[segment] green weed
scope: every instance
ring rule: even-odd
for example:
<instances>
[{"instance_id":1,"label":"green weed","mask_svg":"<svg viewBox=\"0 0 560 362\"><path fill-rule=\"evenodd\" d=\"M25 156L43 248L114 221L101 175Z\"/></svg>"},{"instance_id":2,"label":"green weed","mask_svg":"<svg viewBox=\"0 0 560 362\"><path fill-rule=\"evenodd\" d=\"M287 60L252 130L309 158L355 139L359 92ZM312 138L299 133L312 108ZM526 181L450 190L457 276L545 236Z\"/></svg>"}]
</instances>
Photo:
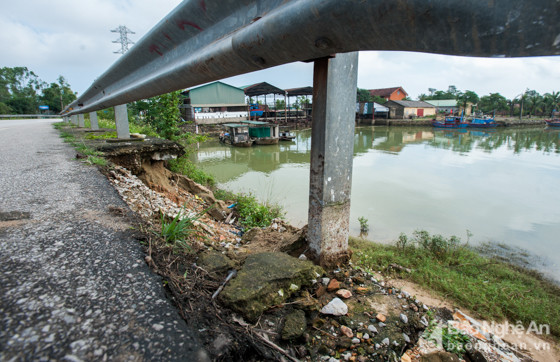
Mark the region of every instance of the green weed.
<instances>
[{"instance_id":1,"label":"green weed","mask_svg":"<svg viewBox=\"0 0 560 362\"><path fill-rule=\"evenodd\" d=\"M196 231L195 222L199 220L206 212L208 210L204 210L198 213L190 215L183 215L184 209L181 209L177 215L171 220L162 213L161 214L161 236L167 243L172 244L178 249L185 251L190 251L191 247L187 239Z\"/></svg>"},{"instance_id":2,"label":"green weed","mask_svg":"<svg viewBox=\"0 0 560 362\"><path fill-rule=\"evenodd\" d=\"M257 201L256 197L251 194L237 194L235 200L236 204L237 202L236 208L240 215L240 224L248 228L259 227L266 227L270 225L273 219L282 217L283 213L282 208L278 205L268 204L262 204Z\"/></svg>"},{"instance_id":3,"label":"green weed","mask_svg":"<svg viewBox=\"0 0 560 362\"><path fill-rule=\"evenodd\" d=\"M368 219L367 219L363 217L359 217L358 220L360 224L360 231L363 233L367 233L369 230Z\"/></svg>"},{"instance_id":4,"label":"green weed","mask_svg":"<svg viewBox=\"0 0 560 362\"><path fill-rule=\"evenodd\" d=\"M459 305L476 313L482 318L500 320L504 318L514 321L521 321L526 327L532 322L550 325L551 335L560 338L560 288L537 273L516 267L497 260L484 257L461 243L458 237L446 238L437 235L433 236L423 231L414 232L414 238L410 242L404 235L396 245L383 245L365 241L357 238L350 238L350 245L354 252L354 259L357 264L367 270L389 270L388 266L393 263L412 269L412 272L401 276L444 296L452 300Z\"/></svg>"},{"instance_id":5,"label":"green weed","mask_svg":"<svg viewBox=\"0 0 560 362\"><path fill-rule=\"evenodd\" d=\"M183 156L173 160L168 161L168 166L171 171L182 174L188 177L194 181L198 183L206 186L211 187L215 186L216 182L214 177L196 166L196 165L185 156Z\"/></svg>"},{"instance_id":6,"label":"green weed","mask_svg":"<svg viewBox=\"0 0 560 362\"><path fill-rule=\"evenodd\" d=\"M91 156L91 155L87 157L86 162L87 163L91 165L97 165L103 167L107 165L107 160L101 157L95 156Z\"/></svg>"}]
</instances>

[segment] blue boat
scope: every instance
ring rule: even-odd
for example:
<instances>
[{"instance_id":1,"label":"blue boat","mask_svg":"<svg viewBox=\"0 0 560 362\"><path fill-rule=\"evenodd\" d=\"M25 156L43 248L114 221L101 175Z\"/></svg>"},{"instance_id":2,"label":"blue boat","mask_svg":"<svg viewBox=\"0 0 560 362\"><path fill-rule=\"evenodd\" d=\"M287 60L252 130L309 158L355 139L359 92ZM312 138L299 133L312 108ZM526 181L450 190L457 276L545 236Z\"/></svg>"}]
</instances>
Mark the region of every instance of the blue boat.
<instances>
[{"instance_id":1,"label":"blue boat","mask_svg":"<svg viewBox=\"0 0 560 362\"><path fill-rule=\"evenodd\" d=\"M473 128L492 128L497 126L497 124L494 119L495 118L484 117L480 118L476 117L472 119L472 120L468 125L468 127Z\"/></svg>"},{"instance_id":2,"label":"blue boat","mask_svg":"<svg viewBox=\"0 0 560 362\"><path fill-rule=\"evenodd\" d=\"M551 119L545 120L547 126L552 127L560 127L560 118L553 118L555 119Z\"/></svg>"},{"instance_id":3,"label":"blue boat","mask_svg":"<svg viewBox=\"0 0 560 362\"><path fill-rule=\"evenodd\" d=\"M432 126L438 128L466 128L468 124L467 122L463 122L463 116L460 117L456 116L451 116L449 117L445 117L444 121L439 121L435 119L432 120Z\"/></svg>"}]
</instances>

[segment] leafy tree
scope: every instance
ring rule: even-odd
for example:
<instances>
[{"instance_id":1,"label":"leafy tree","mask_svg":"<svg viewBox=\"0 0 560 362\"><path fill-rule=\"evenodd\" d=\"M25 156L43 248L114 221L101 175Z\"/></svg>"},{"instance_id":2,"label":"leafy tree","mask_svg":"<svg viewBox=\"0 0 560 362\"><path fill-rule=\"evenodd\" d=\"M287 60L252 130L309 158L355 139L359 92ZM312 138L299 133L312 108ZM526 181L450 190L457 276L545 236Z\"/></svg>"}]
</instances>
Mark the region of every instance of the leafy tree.
<instances>
[{"instance_id":1,"label":"leafy tree","mask_svg":"<svg viewBox=\"0 0 560 362\"><path fill-rule=\"evenodd\" d=\"M479 101L479 97L475 92L467 90L464 93L459 91L456 95L456 98L458 105L464 109L466 109L466 108L469 102L470 103L474 105L477 105Z\"/></svg>"},{"instance_id":2,"label":"leafy tree","mask_svg":"<svg viewBox=\"0 0 560 362\"><path fill-rule=\"evenodd\" d=\"M368 89L357 88L357 96L356 101L360 103L371 102L373 101L373 98Z\"/></svg>"},{"instance_id":3,"label":"leafy tree","mask_svg":"<svg viewBox=\"0 0 560 362\"><path fill-rule=\"evenodd\" d=\"M545 93L543 97L543 102L544 108L543 110L545 115L549 115L553 112L559 112L560 110L560 92L554 92L554 91L551 93Z\"/></svg>"},{"instance_id":4,"label":"leafy tree","mask_svg":"<svg viewBox=\"0 0 560 362\"><path fill-rule=\"evenodd\" d=\"M533 90L528 90L524 93L527 97L527 108L529 112L529 116L533 116L537 114L537 112L542 111L543 102L543 98L537 91Z\"/></svg>"},{"instance_id":5,"label":"leafy tree","mask_svg":"<svg viewBox=\"0 0 560 362\"><path fill-rule=\"evenodd\" d=\"M505 97L498 93L490 93L490 95L485 96L481 97L479 103L479 109L486 113L490 113L494 111L506 111L508 108L508 103Z\"/></svg>"},{"instance_id":6,"label":"leafy tree","mask_svg":"<svg viewBox=\"0 0 560 362\"><path fill-rule=\"evenodd\" d=\"M181 119L179 107L181 100L181 91L175 91L173 92L150 98L150 99L134 102L129 107L129 116L135 117L151 126L161 137L175 140L181 137L181 132L177 124Z\"/></svg>"},{"instance_id":7,"label":"leafy tree","mask_svg":"<svg viewBox=\"0 0 560 362\"><path fill-rule=\"evenodd\" d=\"M4 67L0 69L0 113L31 114L37 113L39 103L49 105L49 108L55 112L60 112L64 106L76 99L76 96L62 75L57 79L58 83L52 83L48 85L43 81L32 71L25 67Z\"/></svg>"},{"instance_id":8,"label":"leafy tree","mask_svg":"<svg viewBox=\"0 0 560 362\"><path fill-rule=\"evenodd\" d=\"M35 73L31 71L26 67L16 67L12 68L4 67L0 69L0 94L0 102L8 106L13 113L20 114L30 114L37 113L38 109L38 91L40 91L44 84Z\"/></svg>"},{"instance_id":9,"label":"leafy tree","mask_svg":"<svg viewBox=\"0 0 560 362\"><path fill-rule=\"evenodd\" d=\"M42 94L40 100L43 105L48 105L50 110L51 110L55 113L61 112L66 106L76 99L75 93L71 90L70 86L66 81L63 76L59 76L58 83L52 83L47 87L42 90Z\"/></svg>"},{"instance_id":10,"label":"leafy tree","mask_svg":"<svg viewBox=\"0 0 560 362\"><path fill-rule=\"evenodd\" d=\"M275 105L275 109L284 109L285 107L285 100L281 99L277 99Z\"/></svg>"}]
</instances>

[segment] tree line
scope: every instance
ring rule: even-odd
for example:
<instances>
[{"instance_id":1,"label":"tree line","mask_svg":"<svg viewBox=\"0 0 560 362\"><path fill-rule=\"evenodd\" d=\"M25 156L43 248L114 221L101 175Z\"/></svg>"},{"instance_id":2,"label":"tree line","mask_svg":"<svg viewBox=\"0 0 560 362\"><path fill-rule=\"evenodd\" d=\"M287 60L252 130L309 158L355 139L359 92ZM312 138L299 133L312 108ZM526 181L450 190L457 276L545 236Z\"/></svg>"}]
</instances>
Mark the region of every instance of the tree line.
<instances>
[{"instance_id":1,"label":"tree line","mask_svg":"<svg viewBox=\"0 0 560 362\"><path fill-rule=\"evenodd\" d=\"M418 99L422 101L431 100L456 100L459 107L466 108L468 104L472 104L474 110L485 113L494 113L513 116L549 116L553 111L560 112L560 92L556 92L546 93L542 95L536 91L527 89L526 91L512 99L508 99L499 93L492 93L481 97L473 91L468 90L464 91L460 91L454 85L450 85L447 90L440 90L433 88L428 88L428 93L419 95ZM367 89L358 88L356 100L360 103L367 102L375 102L381 104L387 103L384 98L376 96L372 96ZM407 97L403 100L410 100Z\"/></svg>"},{"instance_id":2,"label":"tree line","mask_svg":"<svg viewBox=\"0 0 560 362\"><path fill-rule=\"evenodd\" d=\"M446 100L453 99L457 100L459 106L466 107L469 102L475 107L475 109L484 113L491 113L495 112L504 115L508 114L511 116L519 115L524 116L548 116L554 111L560 111L560 92L546 93L542 95L534 90L527 90L512 99L508 99L499 93L493 93L480 97L475 92L468 90L463 92L459 90L451 84L446 91L429 88L429 94L419 94L419 100Z\"/></svg>"},{"instance_id":3,"label":"tree line","mask_svg":"<svg viewBox=\"0 0 560 362\"><path fill-rule=\"evenodd\" d=\"M77 98L75 93L71 90L70 86L62 75L58 77L57 81L49 84L40 79L34 72L25 67L4 67L0 69L0 114L40 114L39 105L49 106L49 113L57 114L69 104Z\"/></svg>"}]
</instances>

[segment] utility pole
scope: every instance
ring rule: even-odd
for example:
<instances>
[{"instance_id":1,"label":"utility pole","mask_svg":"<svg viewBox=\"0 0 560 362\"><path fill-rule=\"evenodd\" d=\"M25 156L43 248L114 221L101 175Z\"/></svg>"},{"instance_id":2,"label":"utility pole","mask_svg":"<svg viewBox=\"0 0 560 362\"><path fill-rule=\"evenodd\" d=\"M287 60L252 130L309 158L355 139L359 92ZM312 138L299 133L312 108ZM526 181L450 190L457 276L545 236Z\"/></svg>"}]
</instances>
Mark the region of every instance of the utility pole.
<instances>
[{"instance_id":1,"label":"utility pole","mask_svg":"<svg viewBox=\"0 0 560 362\"><path fill-rule=\"evenodd\" d=\"M110 31L112 32L120 34L120 38L114 41L111 42L116 43L120 43L121 45L121 49L120 51L116 51L113 53L119 54L123 54L127 51L129 50L129 45L135 44L128 38L128 34L136 34L125 26L121 25L116 29Z\"/></svg>"}]
</instances>

